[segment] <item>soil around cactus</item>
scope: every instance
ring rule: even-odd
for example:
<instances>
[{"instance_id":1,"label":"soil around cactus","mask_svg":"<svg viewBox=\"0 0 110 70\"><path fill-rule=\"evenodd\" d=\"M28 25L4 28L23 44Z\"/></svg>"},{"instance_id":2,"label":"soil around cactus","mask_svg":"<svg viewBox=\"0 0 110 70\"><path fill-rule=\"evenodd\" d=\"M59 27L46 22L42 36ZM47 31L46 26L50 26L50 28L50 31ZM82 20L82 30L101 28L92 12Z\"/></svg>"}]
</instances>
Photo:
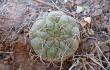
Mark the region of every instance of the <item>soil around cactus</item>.
<instances>
[{"instance_id":1,"label":"soil around cactus","mask_svg":"<svg viewBox=\"0 0 110 70\"><path fill-rule=\"evenodd\" d=\"M36 55L32 48L30 44L29 35L29 31L31 27L35 22L37 17L43 13L48 11L55 10L43 5L30 0L21 0L23 1L15 0L1 0L0 3L0 70L59 70L61 66L60 62L56 63L45 61L39 58L40 57ZM69 2L69 4L65 5L64 2L59 0L60 1L55 0L51 1L50 0L46 0L47 3L52 4L54 5L57 4L58 7L62 9L60 10L66 11L73 14L75 19L80 20L86 17L91 17L92 19L91 21L92 23L90 27L88 26L83 28L88 29L89 27L89 30L85 31L83 31L83 29L79 24L81 35L81 42L78 49L74 55L73 54L74 59L71 58L73 57L68 58L67 60L63 62L62 66L62 70L67 70L74 64L77 59L80 59L80 66L84 64L82 61L82 60L87 61L94 64L91 66L95 69L93 70L99 70L104 69L97 64L85 56L82 55L93 53L91 54L94 54L94 57L99 58L99 55L100 55L100 61L98 62L101 62L102 66L106 68L106 70L109 70L109 67L105 59L102 54L101 54L97 54L96 50L94 50L94 47L98 45L105 56L108 60L109 62L110 60L110 17L109 12L110 14L109 3L110 3L109 0L101 0L103 1L95 0L88 0L90 1L84 0L76 0L72 2ZM81 7L85 6L83 10L78 10L79 6ZM87 64L87 70L92 70ZM79 66L80 69L85 70L84 68L80 68ZM73 70L75 70L74 67ZM54 2L55 2L55 4L53 3ZM97 42L98 40L98 44Z\"/></svg>"},{"instance_id":2,"label":"soil around cactus","mask_svg":"<svg viewBox=\"0 0 110 70\"><path fill-rule=\"evenodd\" d=\"M51 11L53 12L49 12L46 16L44 16L40 19L36 20L36 23L33 24L30 31L29 30L29 35L31 42L31 46L32 46L34 50L37 55L41 56L41 57L43 60L52 62L63 61L70 57L70 56L74 56L73 55L76 51L79 45L80 34L78 25L77 24L73 19L75 19L70 16L65 14L64 12L60 11ZM45 14L46 13L42 14L45 15ZM52 42L52 43L49 42L53 41ZM49 49L52 48L51 50ZM52 52L54 51L54 53ZM50 34L51 33L53 34ZM71 42L72 41L74 42ZM42 43L43 42L45 43ZM61 44L62 43L64 44ZM53 48L53 51L52 50Z\"/></svg>"}]
</instances>

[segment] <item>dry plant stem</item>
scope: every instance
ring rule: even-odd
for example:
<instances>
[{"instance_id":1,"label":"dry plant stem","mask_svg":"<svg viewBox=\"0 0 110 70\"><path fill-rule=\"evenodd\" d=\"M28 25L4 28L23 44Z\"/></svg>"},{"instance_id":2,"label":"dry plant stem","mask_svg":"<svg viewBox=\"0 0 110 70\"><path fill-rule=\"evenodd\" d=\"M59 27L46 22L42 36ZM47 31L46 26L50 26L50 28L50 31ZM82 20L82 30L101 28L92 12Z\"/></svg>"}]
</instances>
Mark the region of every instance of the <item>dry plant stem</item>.
<instances>
[{"instance_id":1,"label":"dry plant stem","mask_svg":"<svg viewBox=\"0 0 110 70\"><path fill-rule=\"evenodd\" d=\"M41 0L32 0L42 4L51 8L57 9L58 8L45 2Z\"/></svg>"},{"instance_id":2,"label":"dry plant stem","mask_svg":"<svg viewBox=\"0 0 110 70\"><path fill-rule=\"evenodd\" d=\"M98 48L97 51L100 63L102 64L101 55L99 51L98 52Z\"/></svg>"},{"instance_id":3,"label":"dry plant stem","mask_svg":"<svg viewBox=\"0 0 110 70\"><path fill-rule=\"evenodd\" d=\"M19 66L18 70L22 70L22 64L20 64L20 68Z\"/></svg>"},{"instance_id":4,"label":"dry plant stem","mask_svg":"<svg viewBox=\"0 0 110 70\"><path fill-rule=\"evenodd\" d=\"M91 63L86 62L86 63L92 70L96 70L89 64Z\"/></svg>"},{"instance_id":5,"label":"dry plant stem","mask_svg":"<svg viewBox=\"0 0 110 70\"><path fill-rule=\"evenodd\" d=\"M107 43L110 42L110 40L108 40L104 42L99 42L98 44L99 46Z\"/></svg>"},{"instance_id":6,"label":"dry plant stem","mask_svg":"<svg viewBox=\"0 0 110 70\"><path fill-rule=\"evenodd\" d=\"M9 32L3 40L2 43L4 43L6 39L7 39L9 35L12 31L13 30L13 26L12 26Z\"/></svg>"},{"instance_id":7,"label":"dry plant stem","mask_svg":"<svg viewBox=\"0 0 110 70\"><path fill-rule=\"evenodd\" d=\"M73 70L74 67L76 70L79 64L79 57L76 62L77 63L72 64L72 65L69 69L69 70Z\"/></svg>"},{"instance_id":8,"label":"dry plant stem","mask_svg":"<svg viewBox=\"0 0 110 70\"><path fill-rule=\"evenodd\" d=\"M62 56L61 61L60 70L62 70L63 60L63 58L67 50L68 49L66 49Z\"/></svg>"},{"instance_id":9,"label":"dry plant stem","mask_svg":"<svg viewBox=\"0 0 110 70\"><path fill-rule=\"evenodd\" d=\"M49 7L53 9L59 10L59 8L55 6L45 2L41 0L32 0L38 2L39 3ZM76 16L72 14L74 13L62 11L69 15L73 17L74 17Z\"/></svg>"},{"instance_id":10,"label":"dry plant stem","mask_svg":"<svg viewBox=\"0 0 110 70\"><path fill-rule=\"evenodd\" d=\"M98 44L95 43L96 48L98 49L103 56L107 62L110 67L110 63L101 50L98 45Z\"/></svg>"},{"instance_id":11,"label":"dry plant stem","mask_svg":"<svg viewBox=\"0 0 110 70\"><path fill-rule=\"evenodd\" d=\"M55 7L59 10L59 8L55 3L53 0L51 0Z\"/></svg>"},{"instance_id":12,"label":"dry plant stem","mask_svg":"<svg viewBox=\"0 0 110 70\"><path fill-rule=\"evenodd\" d=\"M46 63L42 60L41 54L39 57L40 57L40 61L44 64Z\"/></svg>"},{"instance_id":13,"label":"dry plant stem","mask_svg":"<svg viewBox=\"0 0 110 70\"><path fill-rule=\"evenodd\" d=\"M0 51L0 53L12 54L15 52L8 52Z\"/></svg>"},{"instance_id":14,"label":"dry plant stem","mask_svg":"<svg viewBox=\"0 0 110 70\"><path fill-rule=\"evenodd\" d=\"M84 61L82 62L85 70L87 70L86 66L86 62Z\"/></svg>"},{"instance_id":15,"label":"dry plant stem","mask_svg":"<svg viewBox=\"0 0 110 70\"><path fill-rule=\"evenodd\" d=\"M68 69L71 70L76 66L79 64L74 64Z\"/></svg>"},{"instance_id":16,"label":"dry plant stem","mask_svg":"<svg viewBox=\"0 0 110 70\"><path fill-rule=\"evenodd\" d=\"M105 70L107 70L102 66L104 65L102 65L94 58L87 54L87 58L88 57L94 62L104 69Z\"/></svg>"}]
</instances>

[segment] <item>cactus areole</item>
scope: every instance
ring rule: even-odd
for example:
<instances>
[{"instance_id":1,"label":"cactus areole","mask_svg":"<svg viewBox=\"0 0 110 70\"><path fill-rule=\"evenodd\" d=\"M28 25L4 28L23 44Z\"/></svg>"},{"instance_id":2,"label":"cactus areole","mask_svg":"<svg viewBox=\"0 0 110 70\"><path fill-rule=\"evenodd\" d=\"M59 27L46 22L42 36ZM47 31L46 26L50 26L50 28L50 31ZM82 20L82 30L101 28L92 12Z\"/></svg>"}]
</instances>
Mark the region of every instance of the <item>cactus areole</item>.
<instances>
[{"instance_id":1,"label":"cactus areole","mask_svg":"<svg viewBox=\"0 0 110 70\"><path fill-rule=\"evenodd\" d=\"M45 13L41 16L38 17L36 22L33 25L30 31L30 35L29 35L31 42L31 46L32 46L34 50L37 55L41 56L42 59L48 61L59 61L63 60L63 61L70 57L74 54L78 47L80 38L80 34L79 29L77 25L72 17L67 15L63 12L59 11L51 11L53 12Z\"/></svg>"}]
</instances>

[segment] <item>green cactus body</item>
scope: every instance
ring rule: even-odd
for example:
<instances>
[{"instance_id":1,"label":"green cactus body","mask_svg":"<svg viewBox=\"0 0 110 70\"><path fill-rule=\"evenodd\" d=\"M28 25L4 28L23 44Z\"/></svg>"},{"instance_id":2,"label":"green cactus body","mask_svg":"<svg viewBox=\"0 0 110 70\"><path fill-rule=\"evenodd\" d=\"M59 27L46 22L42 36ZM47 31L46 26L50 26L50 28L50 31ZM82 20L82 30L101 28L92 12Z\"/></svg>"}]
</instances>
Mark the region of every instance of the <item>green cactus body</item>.
<instances>
[{"instance_id":1,"label":"green cactus body","mask_svg":"<svg viewBox=\"0 0 110 70\"><path fill-rule=\"evenodd\" d=\"M63 57L63 61L64 60L68 58L74 54L77 49L79 44L80 34L79 29L77 25L74 21L73 18L60 11L51 11L53 12L43 14L40 18L37 19L36 23L34 23L30 31L30 35L28 36L30 36L31 44L34 50L37 55L41 55L41 56L44 60L51 61L60 61Z\"/></svg>"}]
</instances>

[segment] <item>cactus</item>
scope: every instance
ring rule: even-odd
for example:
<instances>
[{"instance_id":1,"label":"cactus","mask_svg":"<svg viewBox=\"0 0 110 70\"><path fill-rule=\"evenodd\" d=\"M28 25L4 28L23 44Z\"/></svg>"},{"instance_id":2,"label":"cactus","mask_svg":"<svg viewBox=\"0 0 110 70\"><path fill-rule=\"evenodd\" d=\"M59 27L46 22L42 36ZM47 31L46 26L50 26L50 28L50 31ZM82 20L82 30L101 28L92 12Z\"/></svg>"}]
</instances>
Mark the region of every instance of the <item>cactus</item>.
<instances>
[{"instance_id":1,"label":"cactus","mask_svg":"<svg viewBox=\"0 0 110 70\"><path fill-rule=\"evenodd\" d=\"M29 35L31 42L31 44L36 54L41 56L43 60L50 61L56 61L65 60L74 54L78 47L80 38L80 34L79 29L77 25L72 17L67 15L63 12L59 11L51 11L53 12L45 13L41 16L38 17L36 22L33 25L30 31L30 35Z\"/></svg>"}]
</instances>

